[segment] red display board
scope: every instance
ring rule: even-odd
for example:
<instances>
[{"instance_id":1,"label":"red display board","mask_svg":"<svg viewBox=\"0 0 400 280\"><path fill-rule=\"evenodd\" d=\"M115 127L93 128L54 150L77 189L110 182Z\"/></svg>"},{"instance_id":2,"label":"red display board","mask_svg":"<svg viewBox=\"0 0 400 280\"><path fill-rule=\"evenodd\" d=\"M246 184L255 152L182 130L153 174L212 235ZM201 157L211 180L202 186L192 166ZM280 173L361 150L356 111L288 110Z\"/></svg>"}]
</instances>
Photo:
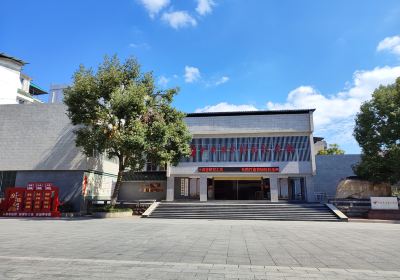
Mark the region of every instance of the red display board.
<instances>
[{"instance_id":1,"label":"red display board","mask_svg":"<svg viewBox=\"0 0 400 280\"><path fill-rule=\"evenodd\" d=\"M230 172L249 173L279 173L279 167L198 167L198 172L203 173L217 173Z\"/></svg>"},{"instance_id":2,"label":"red display board","mask_svg":"<svg viewBox=\"0 0 400 280\"><path fill-rule=\"evenodd\" d=\"M41 182L35 182L33 183L29 183L26 188L19 187L7 188L5 199L2 203L0 209L0 216L17 217L60 217L60 212L58 211L59 201L58 196L60 190L51 183Z\"/></svg>"}]
</instances>

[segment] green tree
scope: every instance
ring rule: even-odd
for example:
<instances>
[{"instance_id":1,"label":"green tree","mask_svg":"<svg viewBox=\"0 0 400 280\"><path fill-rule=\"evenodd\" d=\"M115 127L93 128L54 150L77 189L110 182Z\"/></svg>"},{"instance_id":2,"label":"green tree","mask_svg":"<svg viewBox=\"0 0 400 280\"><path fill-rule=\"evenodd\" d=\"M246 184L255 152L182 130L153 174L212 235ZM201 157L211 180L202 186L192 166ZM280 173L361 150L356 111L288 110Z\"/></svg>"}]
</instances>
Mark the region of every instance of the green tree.
<instances>
[{"instance_id":1,"label":"green tree","mask_svg":"<svg viewBox=\"0 0 400 280\"><path fill-rule=\"evenodd\" d=\"M341 155L345 153L345 151L341 149L340 148L338 144L330 144L328 149L321 150L316 154L321 155Z\"/></svg>"},{"instance_id":2,"label":"green tree","mask_svg":"<svg viewBox=\"0 0 400 280\"><path fill-rule=\"evenodd\" d=\"M121 63L116 55L111 58L106 56L96 72L81 65L79 69L74 73L72 86L65 90L65 96L64 101L68 108L68 114L73 124L78 126L75 132L77 146L81 147L87 156L93 156L94 153L105 154L110 158L118 157L119 167L117 181L111 199L111 205L115 206L122 181L123 172L128 169L136 171L142 170L147 161L161 165L168 164L177 165L182 157L188 156L190 152L189 142L191 138L184 120L185 114L171 106L174 97L178 92L178 88L164 90L158 89L155 85L152 73L142 73L140 66L134 58L130 58Z\"/></svg>"},{"instance_id":3,"label":"green tree","mask_svg":"<svg viewBox=\"0 0 400 280\"><path fill-rule=\"evenodd\" d=\"M354 131L354 135L362 150L361 162L353 168L356 174L365 179L375 182L387 182L392 184L397 183L400 179L400 78L397 78L396 83L386 86L381 86L375 90L370 101L363 103L356 117L356 125Z\"/></svg>"}]
</instances>

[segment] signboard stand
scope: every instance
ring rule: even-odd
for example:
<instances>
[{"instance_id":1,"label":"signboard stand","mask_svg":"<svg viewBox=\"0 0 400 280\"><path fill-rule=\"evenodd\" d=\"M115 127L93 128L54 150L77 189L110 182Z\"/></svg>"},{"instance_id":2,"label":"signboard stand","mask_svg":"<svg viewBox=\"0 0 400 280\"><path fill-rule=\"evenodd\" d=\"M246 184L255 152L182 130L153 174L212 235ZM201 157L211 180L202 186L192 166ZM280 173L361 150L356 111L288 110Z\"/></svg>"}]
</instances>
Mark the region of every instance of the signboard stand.
<instances>
[{"instance_id":1,"label":"signboard stand","mask_svg":"<svg viewBox=\"0 0 400 280\"><path fill-rule=\"evenodd\" d=\"M376 210L399 210L398 200L397 197L372 197L370 198L371 202L371 209Z\"/></svg>"},{"instance_id":2,"label":"signboard stand","mask_svg":"<svg viewBox=\"0 0 400 280\"><path fill-rule=\"evenodd\" d=\"M26 188L19 187L7 188L5 199L0 206L0 216L9 217L61 217L59 210L58 212L59 200L59 189L51 183L43 182L37 182L28 184Z\"/></svg>"},{"instance_id":3,"label":"signboard stand","mask_svg":"<svg viewBox=\"0 0 400 280\"><path fill-rule=\"evenodd\" d=\"M371 210L369 210L368 214L368 218L371 219L394 220L400 220L400 214L398 198L396 197L371 197Z\"/></svg>"}]
</instances>

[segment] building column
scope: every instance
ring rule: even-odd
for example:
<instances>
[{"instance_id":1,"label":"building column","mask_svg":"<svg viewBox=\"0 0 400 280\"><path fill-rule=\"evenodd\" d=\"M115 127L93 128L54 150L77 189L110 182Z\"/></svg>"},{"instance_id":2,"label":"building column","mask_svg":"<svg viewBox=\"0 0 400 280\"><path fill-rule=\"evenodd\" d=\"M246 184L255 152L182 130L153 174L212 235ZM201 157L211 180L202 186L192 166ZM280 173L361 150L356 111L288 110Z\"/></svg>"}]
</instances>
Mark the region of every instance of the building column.
<instances>
[{"instance_id":1,"label":"building column","mask_svg":"<svg viewBox=\"0 0 400 280\"><path fill-rule=\"evenodd\" d=\"M196 190L197 184L197 178L189 178L189 196L191 197L195 197L197 193L197 188Z\"/></svg>"},{"instance_id":2,"label":"building column","mask_svg":"<svg viewBox=\"0 0 400 280\"><path fill-rule=\"evenodd\" d=\"M289 178L278 178L278 188L280 188L281 193L281 197L284 198L284 197L288 198L289 196Z\"/></svg>"},{"instance_id":3,"label":"building column","mask_svg":"<svg viewBox=\"0 0 400 280\"><path fill-rule=\"evenodd\" d=\"M200 201L207 201L207 194L208 190L207 181L207 176L200 176L200 183L199 181L200 187Z\"/></svg>"},{"instance_id":4,"label":"building column","mask_svg":"<svg viewBox=\"0 0 400 280\"><path fill-rule=\"evenodd\" d=\"M305 177L305 182L306 200L308 202L315 202L316 200L315 195L315 191L313 179L313 176L309 175Z\"/></svg>"},{"instance_id":5,"label":"building column","mask_svg":"<svg viewBox=\"0 0 400 280\"><path fill-rule=\"evenodd\" d=\"M270 183L270 188L271 202L278 202L278 192L279 194L278 187L278 177L275 175L269 177Z\"/></svg>"},{"instance_id":6,"label":"building column","mask_svg":"<svg viewBox=\"0 0 400 280\"><path fill-rule=\"evenodd\" d=\"M167 183L166 200L169 201L174 201L174 177L170 176L171 177L167 177Z\"/></svg>"}]
</instances>

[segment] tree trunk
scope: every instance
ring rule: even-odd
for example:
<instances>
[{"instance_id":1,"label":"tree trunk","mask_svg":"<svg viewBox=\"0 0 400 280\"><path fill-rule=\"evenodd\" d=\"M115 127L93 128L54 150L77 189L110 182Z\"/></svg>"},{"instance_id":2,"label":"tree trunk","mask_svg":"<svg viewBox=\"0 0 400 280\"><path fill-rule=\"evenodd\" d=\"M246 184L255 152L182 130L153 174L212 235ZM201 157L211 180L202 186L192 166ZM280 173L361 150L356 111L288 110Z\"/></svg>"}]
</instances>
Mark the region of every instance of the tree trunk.
<instances>
[{"instance_id":1,"label":"tree trunk","mask_svg":"<svg viewBox=\"0 0 400 280\"><path fill-rule=\"evenodd\" d=\"M117 181L114 188L111 198L111 202L110 203L113 208L116 205L119 193L120 188L122 184L122 180L124 169L123 163L122 163L120 159L119 164L119 169L117 177Z\"/></svg>"}]
</instances>

